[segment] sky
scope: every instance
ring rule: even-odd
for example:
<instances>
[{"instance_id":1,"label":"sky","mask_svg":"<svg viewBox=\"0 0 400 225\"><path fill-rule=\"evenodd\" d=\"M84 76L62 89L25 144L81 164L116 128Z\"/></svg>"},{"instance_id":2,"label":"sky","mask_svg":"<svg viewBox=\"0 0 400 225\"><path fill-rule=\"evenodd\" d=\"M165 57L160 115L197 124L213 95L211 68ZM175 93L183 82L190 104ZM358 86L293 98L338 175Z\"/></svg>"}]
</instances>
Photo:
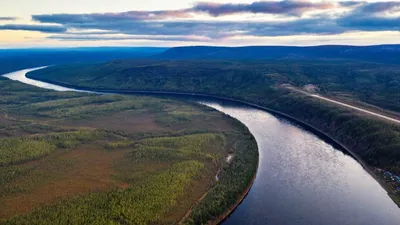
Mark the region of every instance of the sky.
<instances>
[{"instance_id":1,"label":"sky","mask_svg":"<svg viewBox=\"0 0 400 225\"><path fill-rule=\"evenodd\" d=\"M329 1L321 0L267 0L263 1L245 0L208 0L201 1L181 0L17 0L0 0L0 48L63 47L96 46L164 46L162 47L197 45L235 46L258 45L288 45L303 46L336 44L355 45L400 44L400 1L344 0Z\"/></svg>"}]
</instances>

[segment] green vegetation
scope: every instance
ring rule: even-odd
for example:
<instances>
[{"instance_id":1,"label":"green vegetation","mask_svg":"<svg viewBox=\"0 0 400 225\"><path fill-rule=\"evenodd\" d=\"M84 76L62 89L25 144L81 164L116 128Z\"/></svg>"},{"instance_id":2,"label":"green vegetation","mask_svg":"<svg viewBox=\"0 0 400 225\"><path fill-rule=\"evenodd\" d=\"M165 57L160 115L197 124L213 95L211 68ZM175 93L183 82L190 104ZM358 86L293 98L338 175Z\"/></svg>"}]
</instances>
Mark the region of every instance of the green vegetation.
<instances>
[{"instance_id":1,"label":"green vegetation","mask_svg":"<svg viewBox=\"0 0 400 225\"><path fill-rule=\"evenodd\" d=\"M92 88L144 90L161 90L199 92L211 94L229 93L234 96L244 97L263 90L268 91L268 87L284 84L290 84L300 87L310 84L316 85L321 93L334 96L339 98L356 99L387 109L400 112L400 66L384 64L344 61L302 61L290 60L236 61L163 61L122 60L101 64L79 65L71 65L52 67L27 74L35 78Z\"/></svg>"},{"instance_id":2,"label":"green vegetation","mask_svg":"<svg viewBox=\"0 0 400 225\"><path fill-rule=\"evenodd\" d=\"M30 112L34 112L33 116L41 117L64 118L75 118L73 119L92 117L94 116L111 114L116 112L133 109L139 109L145 107L146 100L145 98L134 101L128 98L125 98L121 96L104 95L96 98L90 97L83 97L71 99L49 101L37 103L29 104L19 108L15 110L21 114L33 114Z\"/></svg>"},{"instance_id":3,"label":"green vegetation","mask_svg":"<svg viewBox=\"0 0 400 225\"><path fill-rule=\"evenodd\" d=\"M55 205L38 209L29 214L9 220L6 224L108 224L143 224L166 223L161 219L165 212L175 205L178 197L183 195L186 187L193 177L197 175L202 168L202 164L196 161L186 161L171 166L169 169L152 176L141 184L137 185L133 188L122 189L101 193L94 193L59 202Z\"/></svg>"},{"instance_id":4,"label":"green vegetation","mask_svg":"<svg viewBox=\"0 0 400 225\"><path fill-rule=\"evenodd\" d=\"M161 126L165 127L178 126L184 126L190 122L190 116L182 114L183 115L168 115L160 116L156 118L156 123Z\"/></svg>"},{"instance_id":5,"label":"green vegetation","mask_svg":"<svg viewBox=\"0 0 400 225\"><path fill-rule=\"evenodd\" d=\"M205 224L209 221L214 221L216 220L227 211L226 209L230 208L238 202L238 195L240 198L243 194L243 190L246 190L254 177L251 175L256 173L258 162L258 154L255 154L253 150L258 148L252 135L247 135L243 137L237 137L241 140L234 145L235 158L231 165L226 164L226 165L222 167L219 180L200 203L194 207L191 213L185 222L185 224Z\"/></svg>"},{"instance_id":6,"label":"green vegetation","mask_svg":"<svg viewBox=\"0 0 400 225\"><path fill-rule=\"evenodd\" d=\"M0 104L0 224L177 224L192 208L188 223L205 223L218 217L236 202L249 185L257 169L258 153L255 141L247 129L239 122L210 108L192 103L184 103L172 100L146 97L111 95L94 95L82 93L60 92L47 91L0 78L0 91L3 95ZM236 154L235 158L229 165L224 159L229 154ZM197 201L206 193L205 203ZM219 181L215 182L215 176L220 169Z\"/></svg>"},{"instance_id":7,"label":"green vegetation","mask_svg":"<svg viewBox=\"0 0 400 225\"><path fill-rule=\"evenodd\" d=\"M4 166L10 164L14 164L19 163L23 161L31 160L50 153L55 149L55 146L47 142L43 141L32 140L32 138L14 138L10 139L0 139L0 166Z\"/></svg>"},{"instance_id":8,"label":"green vegetation","mask_svg":"<svg viewBox=\"0 0 400 225\"><path fill-rule=\"evenodd\" d=\"M225 145L225 141L222 135L211 134L201 134L185 136L181 138L171 138L167 137L147 139L139 143L136 149L133 153L134 157L137 161L149 160L166 160L171 161L178 157L183 159L187 159L199 157L205 159L209 159L213 161L218 161L222 157L218 148ZM202 151L207 148L207 153Z\"/></svg>"}]
</instances>

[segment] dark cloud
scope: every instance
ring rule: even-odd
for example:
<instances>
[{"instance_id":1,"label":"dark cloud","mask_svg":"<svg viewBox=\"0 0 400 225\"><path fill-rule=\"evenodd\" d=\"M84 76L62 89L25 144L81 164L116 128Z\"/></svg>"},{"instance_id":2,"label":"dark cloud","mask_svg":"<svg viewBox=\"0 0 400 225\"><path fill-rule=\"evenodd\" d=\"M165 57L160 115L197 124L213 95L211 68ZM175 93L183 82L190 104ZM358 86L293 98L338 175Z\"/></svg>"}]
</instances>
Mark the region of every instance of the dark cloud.
<instances>
[{"instance_id":1,"label":"dark cloud","mask_svg":"<svg viewBox=\"0 0 400 225\"><path fill-rule=\"evenodd\" d=\"M57 25L31 25L13 24L8 24L4 25L0 25L0 30L17 30L32 31L36 31L46 33L62 33L67 31L67 29L65 27Z\"/></svg>"},{"instance_id":2,"label":"dark cloud","mask_svg":"<svg viewBox=\"0 0 400 225\"><path fill-rule=\"evenodd\" d=\"M348 29L338 26L335 20L329 19L317 18L312 19L308 19L298 20L287 22L279 22L275 23L261 24L258 26L248 26L248 34L256 36L287 36L308 34L327 35L339 34L348 31Z\"/></svg>"},{"instance_id":3,"label":"dark cloud","mask_svg":"<svg viewBox=\"0 0 400 225\"><path fill-rule=\"evenodd\" d=\"M207 2L201 2L196 4L192 9L193 11L204 12L216 17L218 16L225 15L240 13L252 13L275 14L293 14L300 15L307 11L329 9L335 8L337 6L335 4L327 2L317 3L309 1L290 0L275 2L277 1L264 1L254 2L250 4L223 4Z\"/></svg>"},{"instance_id":4,"label":"dark cloud","mask_svg":"<svg viewBox=\"0 0 400 225\"><path fill-rule=\"evenodd\" d=\"M343 7L352 7L357 6L368 3L369 2L363 1L342 1L344 2L339 2L339 5Z\"/></svg>"},{"instance_id":5,"label":"dark cloud","mask_svg":"<svg viewBox=\"0 0 400 225\"><path fill-rule=\"evenodd\" d=\"M109 21L144 21L161 20L171 18L186 18L191 17L190 13L186 10L169 10L164 11L132 11L117 13L103 13L81 14L59 14L37 15L33 15L32 20L44 23L60 23L60 24L68 22L69 23L88 23L92 22Z\"/></svg>"},{"instance_id":6,"label":"dark cloud","mask_svg":"<svg viewBox=\"0 0 400 225\"><path fill-rule=\"evenodd\" d=\"M6 21L10 21L18 19L15 17L0 17L0 21L3 21L1 20Z\"/></svg>"},{"instance_id":7,"label":"dark cloud","mask_svg":"<svg viewBox=\"0 0 400 225\"><path fill-rule=\"evenodd\" d=\"M362 17L355 15L349 15L351 16L344 17L337 20L337 24L342 27L349 28L353 30L368 31L400 31L400 18L398 17L374 17L366 16Z\"/></svg>"},{"instance_id":8,"label":"dark cloud","mask_svg":"<svg viewBox=\"0 0 400 225\"><path fill-rule=\"evenodd\" d=\"M400 17L396 16L387 16L386 14L400 9L400 2L389 1L385 2L379 2L365 3L355 9L347 14L336 20L337 25L348 29L364 31L400 31Z\"/></svg>"},{"instance_id":9,"label":"dark cloud","mask_svg":"<svg viewBox=\"0 0 400 225\"><path fill-rule=\"evenodd\" d=\"M400 9L400 2L397 2L392 1L388 2L377 2L365 4L360 10L361 11L367 13L377 13L384 12L397 9Z\"/></svg>"},{"instance_id":10,"label":"dark cloud","mask_svg":"<svg viewBox=\"0 0 400 225\"><path fill-rule=\"evenodd\" d=\"M91 30L87 31L85 30L83 31L73 31L69 32L69 34L74 35L74 34L77 35L106 35L115 34L119 34L119 32L107 31L89 31Z\"/></svg>"},{"instance_id":11,"label":"dark cloud","mask_svg":"<svg viewBox=\"0 0 400 225\"><path fill-rule=\"evenodd\" d=\"M193 37L187 37L183 36L181 37L173 36L169 37L151 36L126 36L122 37L114 36L116 37L109 36L97 35L97 36L75 35L55 35L48 37L48 39L52 39L66 41L112 41L133 40L146 40L167 41L188 41L203 42L207 40L199 38Z\"/></svg>"}]
</instances>

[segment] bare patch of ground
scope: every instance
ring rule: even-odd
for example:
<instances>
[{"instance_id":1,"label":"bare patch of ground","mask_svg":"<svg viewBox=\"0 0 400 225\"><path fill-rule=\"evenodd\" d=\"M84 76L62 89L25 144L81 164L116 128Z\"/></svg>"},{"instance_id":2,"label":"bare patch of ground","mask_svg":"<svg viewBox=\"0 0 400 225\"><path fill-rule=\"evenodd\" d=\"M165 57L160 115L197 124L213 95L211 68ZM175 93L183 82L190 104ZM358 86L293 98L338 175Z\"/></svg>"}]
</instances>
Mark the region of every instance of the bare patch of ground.
<instances>
[{"instance_id":1,"label":"bare patch of ground","mask_svg":"<svg viewBox=\"0 0 400 225\"><path fill-rule=\"evenodd\" d=\"M144 132L162 132L167 130L159 126L155 122L155 113L147 112L140 113L129 111L122 111L109 116L101 116L89 119L72 121L61 121L57 122L57 123L69 126L80 126L96 128L103 129L118 130L131 133Z\"/></svg>"}]
</instances>

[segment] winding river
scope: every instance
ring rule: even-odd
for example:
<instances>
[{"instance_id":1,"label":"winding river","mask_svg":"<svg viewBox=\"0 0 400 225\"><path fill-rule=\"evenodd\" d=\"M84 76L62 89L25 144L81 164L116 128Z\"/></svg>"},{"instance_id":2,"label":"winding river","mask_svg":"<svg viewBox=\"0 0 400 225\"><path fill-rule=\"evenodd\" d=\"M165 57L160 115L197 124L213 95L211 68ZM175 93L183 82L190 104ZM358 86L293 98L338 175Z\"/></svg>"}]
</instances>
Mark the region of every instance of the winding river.
<instances>
[{"instance_id":1,"label":"winding river","mask_svg":"<svg viewBox=\"0 0 400 225\"><path fill-rule=\"evenodd\" d=\"M223 223L227 225L235 224L280 225L292 224L299 225L400 225L400 210L389 197L386 192L363 168L356 160L312 133L284 119L274 116L267 112L239 104L212 99L196 99L199 103L209 106L238 119L248 127L257 140L260 153L259 169L253 187L243 202ZM25 77L26 73L34 69L19 71L5 75L9 78L40 87L61 91L80 91L29 79Z\"/></svg>"}]
</instances>

